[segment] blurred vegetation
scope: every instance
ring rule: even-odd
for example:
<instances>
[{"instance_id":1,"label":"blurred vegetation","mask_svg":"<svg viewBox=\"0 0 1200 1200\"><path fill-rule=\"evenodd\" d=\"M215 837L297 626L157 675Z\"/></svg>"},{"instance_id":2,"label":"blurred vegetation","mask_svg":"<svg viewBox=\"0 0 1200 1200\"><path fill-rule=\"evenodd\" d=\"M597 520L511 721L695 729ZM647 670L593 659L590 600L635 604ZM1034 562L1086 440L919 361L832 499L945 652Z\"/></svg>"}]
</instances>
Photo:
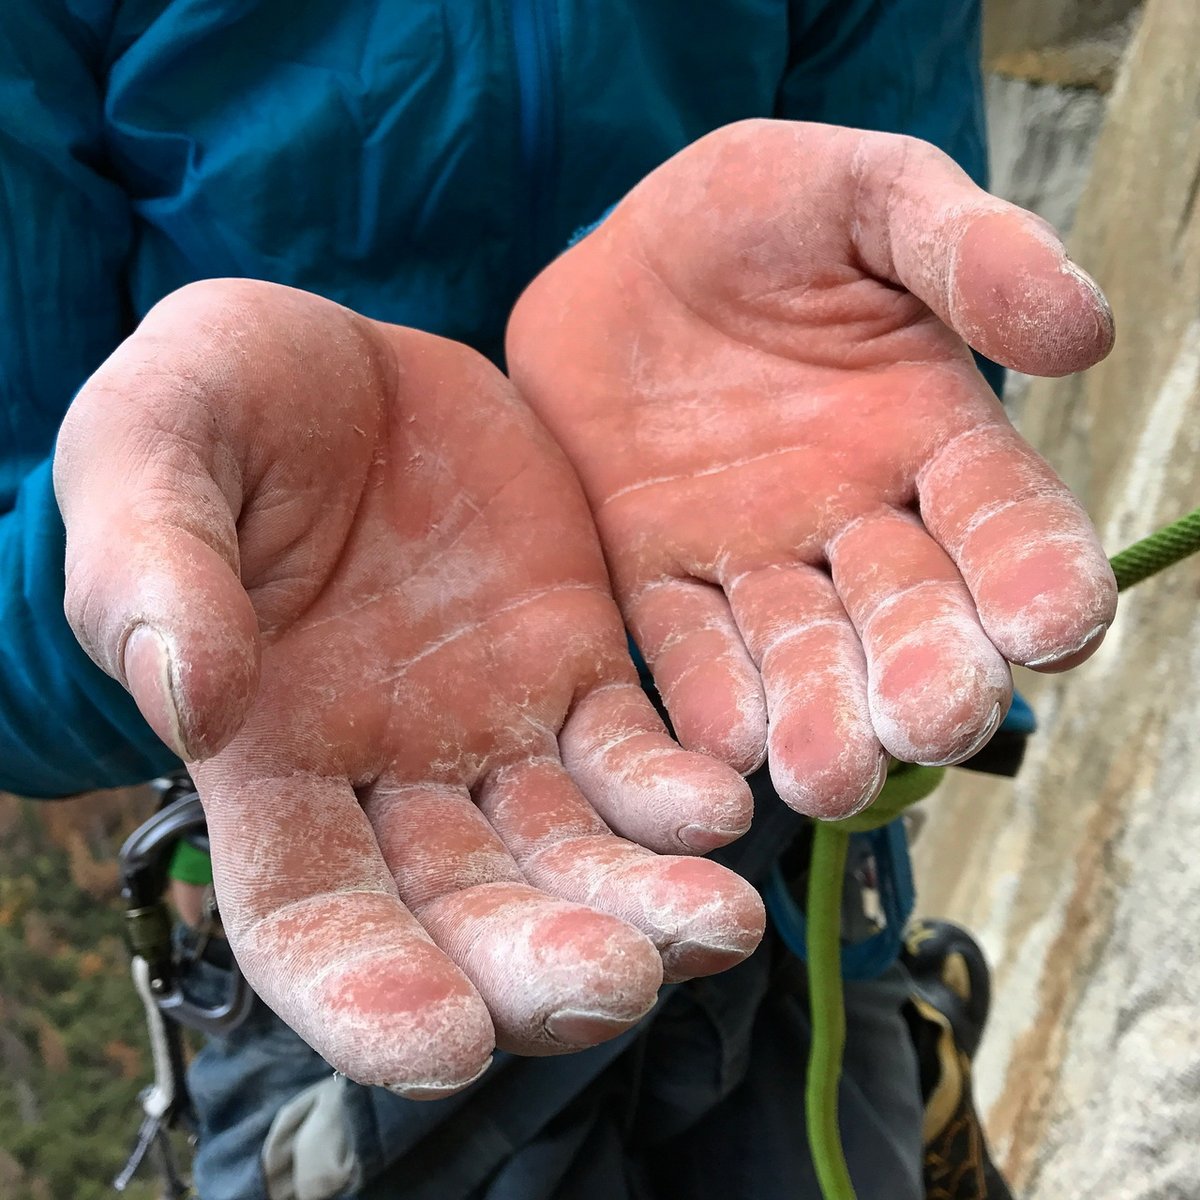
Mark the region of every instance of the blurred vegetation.
<instances>
[{"instance_id":1,"label":"blurred vegetation","mask_svg":"<svg viewBox=\"0 0 1200 1200\"><path fill-rule=\"evenodd\" d=\"M117 891L115 856L121 840L145 810L145 800L129 793L110 793L64 803L36 804L0 794L0 1196L7 1200L112 1200L111 1182L132 1146L140 1115L138 1093L150 1080L151 1064L139 1002L129 978ZM134 1200L157 1200L157 1181L139 1178L124 1194Z\"/></svg>"}]
</instances>

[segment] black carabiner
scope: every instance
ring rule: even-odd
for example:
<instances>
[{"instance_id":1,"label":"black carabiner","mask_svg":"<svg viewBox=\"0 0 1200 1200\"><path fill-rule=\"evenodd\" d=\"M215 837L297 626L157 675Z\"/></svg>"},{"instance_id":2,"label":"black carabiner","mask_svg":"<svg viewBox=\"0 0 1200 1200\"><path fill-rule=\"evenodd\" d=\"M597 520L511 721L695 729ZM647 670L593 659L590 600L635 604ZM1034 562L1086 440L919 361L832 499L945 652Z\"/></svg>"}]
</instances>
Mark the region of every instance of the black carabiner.
<instances>
[{"instance_id":1,"label":"black carabiner","mask_svg":"<svg viewBox=\"0 0 1200 1200\"><path fill-rule=\"evenodd\" d=\"M118 855L122 894L126 907L126 935L132 953L146 961L150 975L150 988L159 1009L175 1022L207 1034L225 1036L240 1025L249 1014L255 995L233 961L231 965L229 988L222 1002L208 1007L191 1001L182 990L178 960L171 939L171 920L164 900L171 857L177 843L184 838L207 847L206 826L200 799L190 779L183 775L155 782L164 797L164 806L130 835Z\"/></svg>"}]
</instances>

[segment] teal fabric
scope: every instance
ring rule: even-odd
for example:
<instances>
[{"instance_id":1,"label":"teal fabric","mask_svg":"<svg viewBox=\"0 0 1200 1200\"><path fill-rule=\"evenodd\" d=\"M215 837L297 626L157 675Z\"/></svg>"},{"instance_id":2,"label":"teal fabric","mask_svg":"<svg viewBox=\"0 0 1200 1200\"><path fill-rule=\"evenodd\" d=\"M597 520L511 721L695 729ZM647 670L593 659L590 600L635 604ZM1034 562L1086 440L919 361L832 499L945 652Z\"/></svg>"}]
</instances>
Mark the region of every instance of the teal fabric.
<instances>
[{"instance_id":1,"label":"teal fabric","mask_svg":"<svg viewBox=\"0 0 1200 1200\"><path fill-rule=\"evenodd\" d=\"M369 315L458 338L500 361L504 323L516 295L543 264L650 169L705 132L738 118L774 115L914 133L941 145L980 180L984 169L977 0L494 0L327 0L5 0L0 27L0 520L0 787L45 797L144 779L172 763L120 687L100 674L76 646L62 615L62 530L46 465L60 418L81 383L161 296L197 278L233 275L270 279L329 296Z\"/></svg>"}]
</instances>

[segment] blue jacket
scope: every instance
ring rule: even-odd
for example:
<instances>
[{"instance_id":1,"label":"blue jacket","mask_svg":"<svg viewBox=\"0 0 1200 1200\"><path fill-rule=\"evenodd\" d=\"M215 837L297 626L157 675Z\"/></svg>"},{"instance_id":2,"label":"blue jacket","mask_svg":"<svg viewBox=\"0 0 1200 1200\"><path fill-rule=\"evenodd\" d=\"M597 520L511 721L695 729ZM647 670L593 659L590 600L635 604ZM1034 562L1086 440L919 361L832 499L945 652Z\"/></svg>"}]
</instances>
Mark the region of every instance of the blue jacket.
<instances>
[{"instance_id":1,"label":"blue jacket","mask_svg":"<svg viewBox=\"0 0 1200 1200\"><path fill-rule=\"evenodd\" d=\"M324 294L372 316L462 339L499 361L505 319L518 292L567 241L658 163L717 125L753 115L808 119L914 134L943 147L981 181L985 163L976 0L316 0L3 0L0 35L0 788L43 797L144 780L173 762L123 691L80 651L62 616L64 534L51 487L49 460L58 423L78 387L160 297L191 280L220 276L260 277Z\"/></svg>"}]
</instances>

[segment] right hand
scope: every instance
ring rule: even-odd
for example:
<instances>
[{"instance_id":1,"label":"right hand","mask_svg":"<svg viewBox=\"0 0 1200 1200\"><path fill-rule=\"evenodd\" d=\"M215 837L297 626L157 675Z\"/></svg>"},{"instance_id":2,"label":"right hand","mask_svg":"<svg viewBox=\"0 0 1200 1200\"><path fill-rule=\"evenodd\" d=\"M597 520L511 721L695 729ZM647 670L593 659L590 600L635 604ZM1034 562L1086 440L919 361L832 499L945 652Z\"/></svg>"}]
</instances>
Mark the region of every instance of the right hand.
<instances>
[{"instance_id":1,"label":"right hand","mask_svg":"<svg viewBox=\"0 0 1200 1200\"><path fill-rule=\"evenodd\" d=\"M810 817L842 818L868 805L883 787L889 757L932 765L963 761L992 736L1011 700L1010 661L1039 670L1065 670L1093 654L1115 614L1116 583L1088 516L1045 461L1017 434L972 361L968 344L1023 372L1059 375L1091 366L1113 345L1113 319L1096 285L1066 259L1062 243L1039 219L984 193L940 150L911 138L801 122L752 120L713 131L649 174L603 222L531 282L510 319L506 356L513 380L569 457L588 496L626 623L648 662L682 744L750 772L767 757L778 795Z\"/></svg>"},{"instance_id":2,"label":"right hand","mask_svg":"<svg viewBox=\"0 0 1200 1200\"><path fill-rule=\"evenodd\" d=\"M676 979L724 969L749 955L763 932L762 902L746 882L706 859L683 857L732 841L750 822L749 790L735 771L675 745L638 686L585 501L565 460L501 375L473 352L448 341L366 319L310 294L250 281L207 281L167 297L79 393L60 434L54 478L68 533L66 611L78 638L98 664L130 688L148 722L190 765L206 809L221 918L242 971L264 1000L344 1074L415 1096L446 1095L483 1071L494 1046L531 1054L581 1049L627 1029L652 1006L664 972Z\"/></svg>"}]
</instances>

